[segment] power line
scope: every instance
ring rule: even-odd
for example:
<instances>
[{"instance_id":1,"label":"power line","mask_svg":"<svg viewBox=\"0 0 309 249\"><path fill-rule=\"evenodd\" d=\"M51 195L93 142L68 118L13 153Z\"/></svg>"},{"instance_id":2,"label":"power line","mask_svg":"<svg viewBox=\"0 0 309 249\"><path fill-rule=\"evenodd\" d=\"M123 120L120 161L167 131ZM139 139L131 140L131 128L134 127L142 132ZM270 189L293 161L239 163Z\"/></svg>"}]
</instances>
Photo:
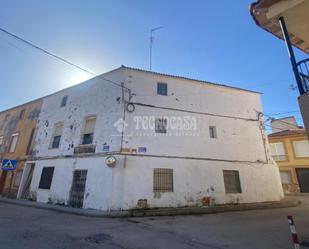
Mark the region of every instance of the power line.
<instances>
[{"instance_id":1,"label":"power line","mask_svg":"<svg viewBox=\"0 0 309 249\"><path fill-rule=\"evenodd\" d=\"M0 27L0 31L13 38L24 43L29 46L40 51L40 52L45 53L45 54L63 62L89 74L94 75L92 76L98 77L112 84L116 85L129 91L130 91L130 89L122 85L117 82L112 81L94 73L89 70L82 67L62 57L54 54L42 48L27 40L4 29Z\"/></svg>"},{"instance_id":2,"label":"power line","mask_svg":"<svg viewBox=\"0 0 309 249\"><path fill-rule=\"evenodd\" d=\"M294 111L290 111L278 113L270 114L267 115L276 116L287 114L295 113L299 113L301 111L296 110Z\"/></svg>"}]
</instances>

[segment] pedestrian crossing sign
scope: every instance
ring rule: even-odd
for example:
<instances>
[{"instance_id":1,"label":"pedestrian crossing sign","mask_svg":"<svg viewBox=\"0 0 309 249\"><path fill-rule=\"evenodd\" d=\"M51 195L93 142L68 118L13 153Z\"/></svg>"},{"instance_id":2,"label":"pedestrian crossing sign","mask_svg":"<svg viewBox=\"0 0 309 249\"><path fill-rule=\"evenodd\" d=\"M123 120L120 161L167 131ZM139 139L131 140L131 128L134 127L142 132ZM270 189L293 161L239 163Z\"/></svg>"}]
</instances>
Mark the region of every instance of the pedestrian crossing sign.
<instances>
[{"instance_id":1,"label":"pedestrian crossing sign","mask_svg":"<svg viewBox=\"0 0 309 249\"><path fill-rule=\"evenodd\" d=\"M16 168L16 160L3 159L2 162L1 169L4 170L15 170Z\"/></svg>"}]
</instances>

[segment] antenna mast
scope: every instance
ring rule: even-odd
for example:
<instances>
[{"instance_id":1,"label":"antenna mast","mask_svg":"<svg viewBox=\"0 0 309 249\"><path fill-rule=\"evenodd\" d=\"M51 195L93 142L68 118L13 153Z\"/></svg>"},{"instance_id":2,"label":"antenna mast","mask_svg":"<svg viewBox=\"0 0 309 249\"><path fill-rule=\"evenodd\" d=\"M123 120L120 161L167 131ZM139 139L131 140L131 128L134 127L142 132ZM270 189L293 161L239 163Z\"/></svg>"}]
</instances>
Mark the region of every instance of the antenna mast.
<instances>
[{"instance_id":1,"label":"antenna mast","mask_svg":"<svg viewBox=\"0 0 309 249\"><path fill-rule=\"evenodd\" d=\"M160 27L152 28L150 31L150 72L152 69L152 49L154 41L154 39L153 32L162 28L163 28L161 25Z\"/></svg>"}]
</instances>

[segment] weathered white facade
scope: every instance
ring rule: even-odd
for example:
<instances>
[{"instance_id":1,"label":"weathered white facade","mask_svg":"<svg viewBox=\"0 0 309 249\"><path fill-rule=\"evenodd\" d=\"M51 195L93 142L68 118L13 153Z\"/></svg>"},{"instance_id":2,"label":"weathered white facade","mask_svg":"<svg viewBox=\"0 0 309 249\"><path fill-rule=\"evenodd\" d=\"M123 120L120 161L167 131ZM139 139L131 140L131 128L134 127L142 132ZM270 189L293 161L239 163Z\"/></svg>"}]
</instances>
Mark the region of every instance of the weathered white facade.
<instances>
[{"instance_id":1,"label":"weathered white facade","mask_svg":"<svg viewBox=\"0 0 309 249\"><path fill-rule=\"evenodd\" d=\"M81 84L48 96L44 99L40 116L36 141L36 152L33 158L28 164L34 164L34 169L30 190L36 201L63 204L69 204L74 169L88 170L83 203L84 208L111 210L136 208L139 199L147 200L148 207L200 205L204 197L212 197L216 203L277 201L283 197L278 168L269 155L268 144L259 113L262 109L261 105L260 94L231 87L122 67ZM95 145L95 153L74 153L74 148L81 144L81 135L85 118L90 116L96 116L93 141ZM173 191L165 192L154 191L154 170L158 168L172 169ZM238 170L241 189L240 193L226 193L223 170ZM49 190L39 188L43 167L55 167ZM64 123L59 148L50 149L54 125L60 122ZM155 118L163 118L169 121L165 133L159 133L150 127ZM167 96L157 94L157 82L167 83ZM113 155L117 161L114 168L106 167L105 159L109 155ZM68 96L66 106L59 107L63 96ZM215 138L210 138L210 127L215 127ZM23 175L21 187L28 176ZM183 120L190 120L185 125ZM122 88L113 83L121 84Z\"/></svg>"}]
</instances>

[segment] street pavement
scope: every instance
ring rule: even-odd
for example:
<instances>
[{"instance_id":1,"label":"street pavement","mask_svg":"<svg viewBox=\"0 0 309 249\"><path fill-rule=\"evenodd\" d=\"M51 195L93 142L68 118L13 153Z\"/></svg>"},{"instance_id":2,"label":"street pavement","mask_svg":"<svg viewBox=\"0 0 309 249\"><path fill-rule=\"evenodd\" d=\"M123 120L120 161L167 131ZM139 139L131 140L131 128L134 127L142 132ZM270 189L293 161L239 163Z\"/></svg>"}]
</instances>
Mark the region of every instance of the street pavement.
<instances>
[{"instance_id":1,"label":"street pavement","mask_svg":"<svg viewBox=\"0 0 309 249\"><path fill-rule=\"evenodd\" d=\"M293 249L287 218L287 215L293 215L300 240L309 245L309 195L294 197L303 201L299 207L223 213L203 215L174 216L158 217L126 218L97 218L81 216L3 203L0 202L0 249L7 249L19 248L24 249L49 249L53 248L66 249L92 249L96 248L105 249L188 249L194 248L199 249ZM308 246L303 246L304 249L309 248Z\"/></svg>"}]
</instances>

